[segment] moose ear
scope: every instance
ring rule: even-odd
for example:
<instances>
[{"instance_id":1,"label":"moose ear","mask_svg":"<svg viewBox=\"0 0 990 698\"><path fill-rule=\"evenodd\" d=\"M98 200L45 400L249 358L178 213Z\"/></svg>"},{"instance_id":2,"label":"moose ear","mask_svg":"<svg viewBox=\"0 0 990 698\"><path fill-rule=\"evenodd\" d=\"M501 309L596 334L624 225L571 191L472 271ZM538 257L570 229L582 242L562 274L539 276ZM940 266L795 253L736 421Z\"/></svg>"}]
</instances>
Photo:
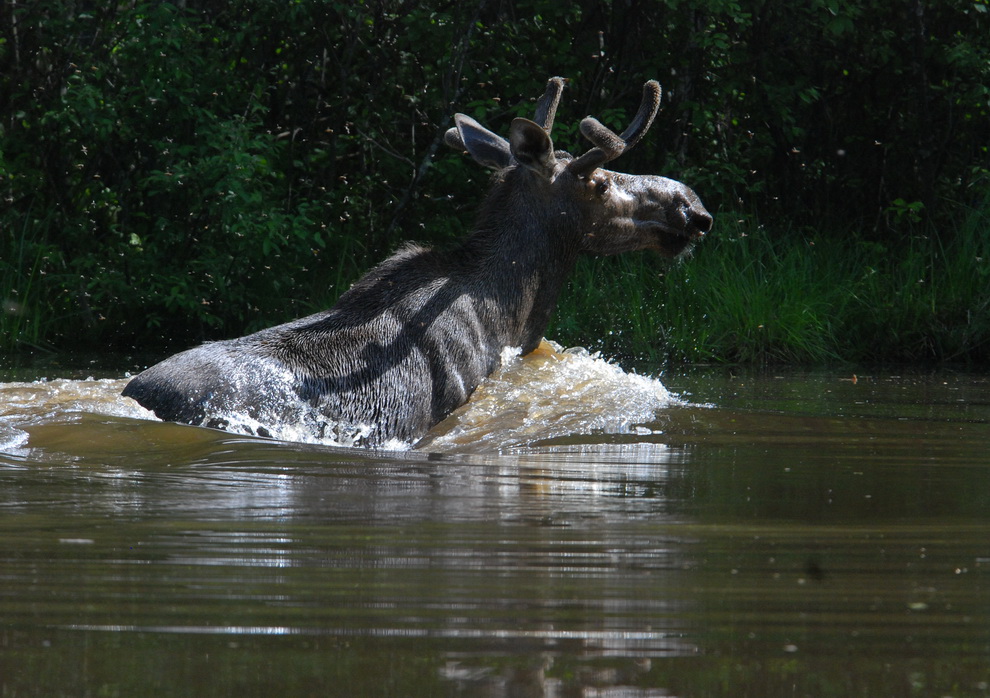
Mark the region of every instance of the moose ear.
<instances>
[{"instance_id":1,"label":"moose ear","mask_svg":"<svg viewBox=\"0 0 990 698\"><path fill-rule=\"evenodd\" d=\"M551 139L546 130L536 123L525 118L515 118L512 122L510 130L510 145L511 153L520 164L545 176L550 176L553 172L555 161L553 146Z\"/></svg>"},{"instance_id":2,"label":"moose ear","mask_svg":"<svg viewBox=\"0 0 990 698\"><path fill-rule=\"evenodd\" d=\"M511 161L511 155L508 142L503 138L485 128L472 118L463 114L457 113L454 117L456 129L450 129L445 136L445 140L450 146L466 149L476 162L488 168L497 169L507 168Z\"/></svg>"}]
</instances>

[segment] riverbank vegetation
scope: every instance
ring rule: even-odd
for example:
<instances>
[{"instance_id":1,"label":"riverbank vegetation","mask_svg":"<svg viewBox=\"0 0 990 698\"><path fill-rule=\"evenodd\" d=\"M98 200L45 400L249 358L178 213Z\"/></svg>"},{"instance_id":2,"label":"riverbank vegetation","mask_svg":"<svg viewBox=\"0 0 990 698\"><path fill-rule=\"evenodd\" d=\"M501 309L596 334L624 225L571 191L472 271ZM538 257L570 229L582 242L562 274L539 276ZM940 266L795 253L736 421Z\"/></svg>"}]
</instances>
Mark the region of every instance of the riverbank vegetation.
<instances>
[{"instance_id":1,"label":"riverbank vegetation","mask_svg":"<svg viewBox=\"0 0 990 698\"><path fill-rule=\"evenodd\" d=\"M845 362L862 364L979 362L990 358L990 219L985 210L973 210L948 237L918 232L895 248L859 236L828 236L812 230L770 230L743 220L721 222L718 236L712 236L689 262L664 270L650 257L617 258L587 263L571 286L551 335L566 344L583 342L606 355L651 364L664 362L821 365Z\"/></svg>"},{"instance_id":2,"label":"riverbank vegetation","mask_svg":"<svg viewBox=\"0 0 990 698\"><path fill-rule=\"evenodd\" d=\"M664 0L653 3L518 1L267 2L262 0L98 3L52 0L42 3L4 3L0 25L0 351L131 349L164 353L207 339L234 336L326 307L350 283L404 240L450 246L469 227L488 175L441 143L454 111L466 112L503 134L514 115L528 116L549 75L570 77L553 135L559 148L584 150L576 125L589 112L621 130L647 77L665 85L664 108L648 137L614 166L627 172L661 172L693 186L716 217L716 227L687 262L667 268L652 254L583 261L558 311L550 337L618 356L660 361L768 363L987 361L990 356L990 11L987 0L761 2L745 7L733 0Z\"/></svg>"}]
</instances>

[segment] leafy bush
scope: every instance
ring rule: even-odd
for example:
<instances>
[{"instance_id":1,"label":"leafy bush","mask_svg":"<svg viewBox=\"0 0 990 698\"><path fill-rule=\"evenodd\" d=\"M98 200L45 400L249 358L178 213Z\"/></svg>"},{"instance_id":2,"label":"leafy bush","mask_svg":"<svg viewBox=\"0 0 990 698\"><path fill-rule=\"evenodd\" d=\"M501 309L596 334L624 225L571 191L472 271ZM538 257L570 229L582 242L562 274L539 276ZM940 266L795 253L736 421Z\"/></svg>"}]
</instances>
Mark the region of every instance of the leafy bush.
<instances>
[{"instance_id":1,"label":"leafy bush","mask_svg":"<svg viewBox=\"0 0 990 698\"><path fill-rule=\"evenodd\" d=\"M328 305L360 272L405 239L443 244L466 230L488 176L462 155L446 152L441 139L454 111L468 112L503 134L512 116L529 115L548 75L571 77L553 137L561 147L584 149L575 126L588 112L619 128L627 122L645 78L658 77L665 86L664 108L651 135L618 164L629 172L666 172L696 187L717 217L716 237L724 221L743 220L799 241L810 227L823 241L848 229L897 258L921 230L948 249L965 211L985 205L990 187L990 19L987 1L914 3L911 10L859 0L744 5L734 0L663 0L652 3L619 3L612 0L441 3L416 0L337 3L308 0L274 3L263 0L109 3L6 3L0 11L0 281L0 346L175 348L205 338L231 336ZM631 277L641 290L627 295L622 311L649 325L649 278ZM721 358L763 357L762 334L739 330L739 348ZM755 273L763 265L799 264L799 259L732 259ZM706 256L756 253L743 246L710 244Z\"/></svg>"}]
</instances>

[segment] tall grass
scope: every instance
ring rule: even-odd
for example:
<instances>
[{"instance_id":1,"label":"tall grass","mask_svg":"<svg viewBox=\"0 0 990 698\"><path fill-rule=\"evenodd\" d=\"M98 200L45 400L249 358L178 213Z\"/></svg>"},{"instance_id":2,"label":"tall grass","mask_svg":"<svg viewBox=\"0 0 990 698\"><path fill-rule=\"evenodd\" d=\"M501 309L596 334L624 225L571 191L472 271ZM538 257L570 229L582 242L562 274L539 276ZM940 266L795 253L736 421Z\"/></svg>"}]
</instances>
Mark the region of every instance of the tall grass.
<instances>
[{"instance_id":1,"label":"tall grass","mask_svg":"<svg viewBox=\"0 0 990 698\"><path fill-rule=\"evenodd\" d=\"M846 322L844 331L864 344L859 356L875 355L903 361L985 361L990 358L990 215L985 211L972 211L953 234L913 236L907 243L905 254L893 259L882 248L870 249L870 258L842 309Z\"/></svg>"},{"instance_id":2,"label":"tall grass","mask_svg":"<svg viewBox=\"0 0 990 698\"><path fill-rule=\"evenodd\" d=\"M691 258L669 266L651 254L583 262L560 305L551 336L562 342L584 344L612 356L652 362L779 364L984 361L990 358L990 217L985 209L970 211L957 230L881 243L847 235L812 234L794 230L771 231L742 221L722 222Z\"/></svg>"},{"instance_id":3,"label":"tall grass","mask_svg":"<svg viewBox=\"0 0 990 698\"><path fill-rule=\"evenodd\" d=\"M8 351L26 348L42 348L45 343L46 317L44 305L40 300L40 275L46 247L31 238L29 233L34 229L29 222L31 216L26 216L17 233L0 244L0 351ZM46 228L46 221L33 221Z\"/></svg>"},{"instance_id":4,"label":"tall grass","mask_svg":"<svg viewBox=\"0 0 990 698\"><path fill-rule=\"evenodd\" d=\"M580 344L611 357L653 364L690 363L795 364L929 362L990 362L990 207L969 211L955 230L915 234L902 240L867 240L865 236L816 233L791 229L772 230L722 214L715 230L689 259L671 264L650 253L582 261L562 298L548 336L568 345ZM64 345L66 315L64 283L46 272L45 220L34 220L31 236L28 223L0 243L0 351L44 348L73 349ZM350 282L353 273L368 266L363 248L337 240L332 245L339 277L309 289L309 299L293 312L326 308ZM71 341L86 345L88 339L73 332Z\"/></svg>"}]
</instances>

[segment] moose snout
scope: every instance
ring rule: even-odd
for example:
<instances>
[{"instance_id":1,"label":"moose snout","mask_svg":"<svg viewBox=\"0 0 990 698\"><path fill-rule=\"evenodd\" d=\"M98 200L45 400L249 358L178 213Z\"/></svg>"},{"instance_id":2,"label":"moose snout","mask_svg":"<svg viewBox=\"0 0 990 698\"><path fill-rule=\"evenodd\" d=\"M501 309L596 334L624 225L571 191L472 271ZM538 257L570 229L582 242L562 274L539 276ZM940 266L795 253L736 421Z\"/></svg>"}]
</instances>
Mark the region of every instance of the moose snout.
<instances>
[{"instance_id":1,"label":"moose snout","mask_svg":"<svg viewBox=\"0 0 990 698\"><path fill-rule=\"evenodd\" d=\"M629 190L635 192L640 215L644 218L652 218L661 224L669 235L695 241L711 230L713 225L713 217L707 210L696 193L689 187L678 181L660 176L642 176L637 178L629 177Z\"/></svg>"}]
</instances>

